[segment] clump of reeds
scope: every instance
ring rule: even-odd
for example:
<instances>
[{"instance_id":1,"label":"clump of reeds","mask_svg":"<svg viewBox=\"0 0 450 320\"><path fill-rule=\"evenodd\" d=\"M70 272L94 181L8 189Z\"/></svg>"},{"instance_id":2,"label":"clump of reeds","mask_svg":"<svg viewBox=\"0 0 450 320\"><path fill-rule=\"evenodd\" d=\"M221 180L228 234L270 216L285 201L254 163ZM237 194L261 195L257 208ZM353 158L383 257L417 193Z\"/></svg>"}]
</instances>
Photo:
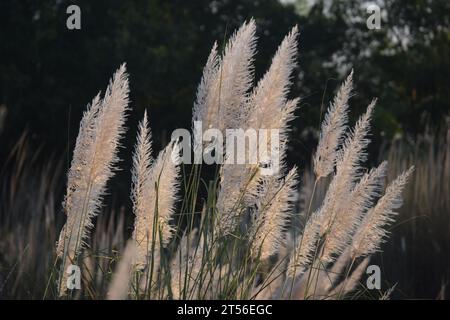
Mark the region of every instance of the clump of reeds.
<instances>
[{"instance_id":1,"label":"clump of reeds","mask_svg":"<svg viewBox=\"0 0 450 320\"><path fill-rule=\"evenodd\" d=\"M208 193L200 213L196 211L197 193L201 178L199 166L194 165L185 184L185 196L179 195L180 168L180 150L177 142L172 140L156 158L152 158L151 138L146 112L140 125L133 161L133 179L131 195L135 220L133 236L108 292L110 298L258 298L341 298L356 289L372 254L379 250L387 235L386 227L391 224L401 203L401 193L412 171L407 169L384 189L387 162L367 172L364 167L370 122L375 106L375 99L351 130L348 126L348 103L352 89L352 72L339 90L323 121L318 148L313 158L315 178L314 189L326 179L330 181L322 203L317 210L311 211L314 190L304 215L304 227L300 235L291 226L299 186L297 168L288 168L285 161L290 128L299 101L287 99L296 59L298 30L295 26L280 45L267 72L253 89L253 59L256 47L255 22L251 20L234 33L222 52L214 45L205 67L194 107L193 121L202 120L205 128L216 128L222 131L231 128L280 130L279 148L280 168L271 175L265 175L261 172L274 164L261 159L255 164L222 164L217 179L206 186ZM127 107L128 82L123 65L115 75L103 99L96 97L83 117L68 178L67 192L64 207L67 217L57 248L57 255L63 259L62 267L75 262L87 240L92 218L98 213L108 180L112 177ZM182 199L178 217L174 220L177 209L177 199ZM271 146L275 141L268 139L258 143ZM247 146L244 151L250 154L252 149ZM61 291L65 291L63 277Z\"/></svg>"},{"instance_id":2,"label":"clump of reeds","mask_svg":"<svg viewBox=\"0 0 450 320\"><path fill-rule=\"evenodd\" d=\"M114 174L118 160L117 154L120 143L119 141L124 132L124 126L128 104L128 96L129 88L125 65L122 65L113 77L102 100L99 94L95 97L84 114L81 123L68 176L67 189L63 207L67 220L60 234L56 249L57 256L62 259L62 266L60 280L60 294L66 294L66 270L68 265L77 263L77 259L81 251L86 245L86 241L89 236L89 231L93 226L91 221L98 213L101 207L102 199L106 191L106 183Z\"/></svg>"}]
</instances>

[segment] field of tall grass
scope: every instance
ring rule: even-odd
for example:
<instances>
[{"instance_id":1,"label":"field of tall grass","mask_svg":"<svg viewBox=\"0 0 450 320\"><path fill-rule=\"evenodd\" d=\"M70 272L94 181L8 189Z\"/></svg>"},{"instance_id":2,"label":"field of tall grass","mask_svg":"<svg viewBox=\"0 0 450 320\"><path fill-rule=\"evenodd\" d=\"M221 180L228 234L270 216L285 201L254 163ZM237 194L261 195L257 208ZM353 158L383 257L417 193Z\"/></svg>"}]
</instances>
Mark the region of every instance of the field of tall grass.
<instances>
[{"instance_id":1,"label":"field of tall grass","mask_svg":"<svg viewBox=\"0 0 450 320\"><path fill-rule=\"evenodd\" d=\"M288 167L285 160L298 100L287 99L296 62L298 30L295 26L281 43L267 72L253 89L253 59L256 49L255 23L252 19L233 34L224 48L214 45L204 69L193 110L193 121L201 120L206 128L279 129L281 134L280 148L281 170L271 175L261 174L268 164L226 164L212 166L183 164L179 141L173 140L157 155L153 150L148 118L152 116L150 107L137 128L130 191L131 206L111 203L115 191L107 188L120 166L118 151L125 128L127 114L133 112L128 100L128 76L124 64L117 70L103 96L97 95L84 113L67 175L65 171L66 159L41 153L28 147L26 134L19 140L2 168L0 179L0 298L65 299L372 299L432 297L445 298L449 273L449 217L449 130L437 135L426 134L416 142L400 138L389 142L380 152L379 166L369 170L365 167L371 119L376 104L374 100L354 125L348 124L349 102L353 91L352 72L338 90L323 119L317 148L312 157L311 168ZM366 269L369 264L381 265L382 273L382 289L370 291L366 286ZM81 289L67 288L71 274L66 272L74 265L81 269ZM213 141L204 141L205 150L217 148ZM204 171L212 169L216 174L206 179Z\"/></svg>"}]
</instances>

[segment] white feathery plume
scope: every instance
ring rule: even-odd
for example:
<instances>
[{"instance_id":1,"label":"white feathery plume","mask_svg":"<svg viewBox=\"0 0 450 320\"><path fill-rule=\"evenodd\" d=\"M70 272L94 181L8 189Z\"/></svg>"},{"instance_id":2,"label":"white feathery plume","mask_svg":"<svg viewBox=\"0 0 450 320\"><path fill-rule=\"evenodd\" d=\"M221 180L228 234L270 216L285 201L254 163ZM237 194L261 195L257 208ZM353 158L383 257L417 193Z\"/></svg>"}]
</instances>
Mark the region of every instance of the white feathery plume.
<instances>
[{"instance_id":1,"label":"white feathery plume","mask_svg":"<svg viewBox=\"0 0 450 320\"><path fill-rule=\"evenodd\" d=\"M157 158L150 166L149 161L149 151L150 141L144 142L148 134L144 126L146 121L144 120L141 124L134 164L133 173L141 172L142 176L133 176L134 185L132 197L134 205L134 212L136 216L135 225L133 236L138 252L136 260L136 267L143 268L148 263L150 254L159 251L160 245L167 245L171 238L174 230L170 223L175 209L175 204L179 187L179 180L180 148L178 143L173 141L163 150L159 154Z\"/></svg>"},{"instance_id":2,"label":"white feathery plume","mask_svg":"<svg viewBox=\"0 0 450 320\"><path fill-rule=\"evenodd\" d=\"M384 227L392 223L394 218L397 214L394 210L399 208L402 204L402 199L401 194L408 180L414 169L415 168L411 167L399 176L391 183L387 187L384 195L380 198L375 207L369 210L353 238L351 249L351 254L353 258L361 256L367 256L378 251L382 242L389 232L384 229Z\"/></svg>"},{"instance_id":3,"label":"white feathery plume","mask_svg":"<svg viewBox=\"0 0 450 320\"><path fill-rule=\"evenodd\" d=\"M117 156L119 141L125 130L124 125L128 103L129 88L125 65L124 63L114 75L102 100L97 96L83 116L70 169L68 175L67 193L65 198L64 207L67 217L67 221L60 234L56 252L58 257L64 257L64 267L78 256L82 248L86 246L86 241L89 235L89 231L93 226L91 220L98 214L102 199L106 191L106 183L114 174L116 164L119 160ZM61 294L65 293L65 284L62 280Z\"/></svg>"},{"instance_id":4,"label":"white feathery plume","mask_svg":"<svg viewBox=\"0 0 450 320\"><path fill-rule=\"evenodd\" d=\"M196 101L194 104L192 121L202 121L205 128L207 129L212 127L217 124L218 119L217 118L220 90L220 75L219 68L220 58L217 51L217 43L215 42L203 71L203 75L200 83L197 89L197 94Z\"/></svg>"},{"instance_id":5,"label":"white feathery plume","mask_svg":"<svg viewBox=\"0 0 450 320\"><path fill-rule=\"evenodd\" d=\"M301 276L310 264L313 258L313 254L318 244L319 228L316 220L318 216L312 215L308 220L304 228L303 233L297 246L293 252L290 259L288 264L287 273L289 277L294 278Z\"/></svg>"},{"instance_id":6,"label":"white feathery plume","mask_svg":"<svg viewBox=\"0 0 450 320\"><path fill-rule=\"evenodd\" d=\"M296 25L284 39L278 48L269 69L263 77L258 83L245 107L246 124L248 128L260 129L261 128L280 128L280 123L276 119L281 110L286 107L288 90L292 83L292 73L296 65L297 42L298 34L298 29Z\"/></svg>"},{"instance_id":7,"label":"white feathery plume","mask_svg":"<svg viewBox=\"0 0 450 320\"><path fill-rule=\"evenodd\" d=\"M239 217L243 208L243 199L249 182L246 177L252 178L247 170L246 165L242 164L225 164L221 166L220 177L220 182L217 200L216 202L217 214L217 218L215 224L215 236L225 236L233 232L237 226Z\"/></svg>"},{"instance_id":8,"label":"white feathery plume","mask_svg":"<svg viewBox=\"0 0 450 320\"><path fill-rule=\"evenodd\" d=\"M173 227L169 224L175 209L175 204L178 199L177 193L178 194L180 183L179 178L181 158L180 155L180 146L178 142L172 141L159 155L152 167L151 173L150 186L157 197L157 206L155 202L154 208L157 208L158 218L158 228L161 232L162 244L167 245L171 238L174 232Z\"/></svg>"},{"instance_id":9,"label":"white feathery plume","mask_svg":"<svg viewBox=\"0 0 450 320\"><path fill-rule=\"evenodd\" d=\"M147 240L153 237L152 229L148 235L148 226L153 225L153 218L151 213L155 210L153 201L150 201L151 195L149 191L151 174L151 164L152 160L151 153L151 133L148 124L147 112L145 111L143 119L139 124L137 140L133 158L131 198L133 205L133 211L135 215L135 225L132 238L134 239L137 252L136 259L138 256L140 261L136 261L137 268L143 268L147 259L147 254L152 248L147 246L151 242Z\"/></svg>"},{"instance_id":10,"label":"white feathery plume","mask_svg":"<svg viewBox=\"0 0 450 320\"><path fill-rule=\"evenodd\" d=\"M338 153L336 169L338 175L342 175L351 178L348 184L352 187L361 175L361 170L360 163L366 160L367 154L365 149L370 141L367 137L370 127L370 123L376 102L376 99L373 99L366 111L360 118L356 124L354 129L346 138L342 150Z\"/></svg>"},{"instance_id":11,"label":"white feathery plume","mask_svg":"<svg viewBox=\"0 0 450 320\"><path fill-rule=\"evenodd\" d=\"M272 124L266 123L267 126L260 128L269 130L274 129L279 130L279 148L272 149L272 139L270 130L267 133L267 142L266 147L260 144L264 142L258 139L258 150L265 147L267 152L267 159L261 158L262 153L257 155L258 161L257 165L247 164L245 172L241 174L248 185L246 189L247 190L247 194L244 200L247 205L253 205L256 201L255 196L257 192L257 188L262 182L263 178L261 171L263 166L267 170L273 169L272 174L280 179L285 174L286 162L286 152L288 141L288 135L290 131L290 123L294 118L294 113L298 106L299 99L293 99L287 101L281 110L272 115ZM276 171L275 164L270 162L277 157L278 159L278 171ZM245 151L249 154L249 150Z\"/></svg>"},{"instance_id":12,"label":"white feathery plume","mask_svg":"<svg viewBox=\"0 0 450 320\"><path fill-rule=\"evenodd\" d=\"M271 148L272 141L271 140L271 130L275 129L279 131L279 150L274 150L279 159L279 165L280 169L286 168L285 158L286 156L286 151L288 140L288 135L291 130L291 121L295 118L294 114L298 107L299 99L287 100L281 109L271 115L271 123L265 123L264 126L255 128L258 130L260 129L267 130L267 145L265 146L259 144L263 141L258 141L258 149L265 147L269 157L273 156ZM264 165L269 166L271 163L263 163L266 159L261 159L258 153L258 163L256 167ZM274 174L280 177L284 174L283 170L281 170ZM247 165L251 168L256 166L251 165ZM247 149L246 152L250 152Z\"/></svg>"},{"instance_id":13,"label":"white feathery plume","mask_svg":"<svg viewBox=\"0 0 450 320\"><path fill-rule=\"evenodd\" d=\"M241 114L243 105L246 101L249 90L253 81L253 61L256 48L256 35L255 37L256 26L253 18L248 23L246 22L236 31L230 39L225 48L222 62L219 68L217 83L220 87L220 92L217 128L222 130L230 128L236 128L240 127Z\"/></svg>"},{"instance_id":14,"label":"white feathery plume","mask_svg":"<svg viewBox=\"0 0 450 320\"><path fill-rule=\"evenodd\" d=\"M263 129L278 129L280 136L280 143L279 157L280 167L284 167L285 149L287 142L287 136L290 130L289 124L294 118L294 113L298 106L299 99L287 100L289 88L292 84L292 74L296 64L297 49L298 27L294 26L279 46L270 67L253 91L245 106L242 124L243 127L256 130ZM257 185L260 183L259 174L256 178L252 180L248 189L250 194L255 193ZM247 169L247 175L251 175L258 167L250 165ZM265 147L267 151L271 150L271 137L268 133L267 144ZM258 140L258 149L263 147L260 143ZM260 165L264 159L258 159ZM246 199L251 204L253 199ZM250 152L246 149L246 153Z\"/></svg>"},{"instance_id":15,"label":"white feathery plume","mask_svg":"<svg viewBox=\"0 0 450 320\"><path fill-rule=\"evenodd\" d=\"M387 169L387 162L383 162L376 168L371 170L364 175L348 196L346 201L340 206L330 227L322 256L322 260L326 262L330 262L334 260L335 255L339 255L350 245L352 237L356 229L359 225L365 214L372 206L375 199L381 195L382 190Z\"/></svg>"},{"instance_id":16,"label":"white feathery plume","mask_svg":"<svg viewBox=\"0 0 450 320\"><path fill-rule=\"evenodd\" d=\"M280 134L280 146L279 155L280 168L284 167L285 150L289 128L289 123L294 117L294 113L298 105L298 99L287 100L288 89L291 84L292 72L295 65L298 30L295 26L280 45L272 61L271 67L259 82L245 105L244 111L240 113L240 127L247 129L278 129ZM223 235L231 232L236 226L236 219L239 215L242 205L252 205L255 201L256 188L261 184L260 164L232 165L226 164L221 167L221 180L217 205L220 217L218 226L222 229ZM270 153L271 147L271 138L268 134L266 150ZM245 150L248 159L253 158L247 144Z\"/></svg>"},{"instance_id":17,"label":"white feathery plume","mask_svg":"<svg viewBox=\"0 0 450 320\"><path fill-rule=\"evenodd\" d=\"M365 114L357 122L353 131L346 138L342 149L339 153L337 159L336 173L333 178L328 189L323 203L318 213L321 218L321 226L320 235L322 236L328 231L336 216L336 214L339 210L339 206L346 202L346 196L350 193L361 174L361 168L360 164L366 157L365 149L369 141L366 137L369 129L371 116L374 108L375 100L369 105Z\"/></svg>"},{"instance_id":18,"label":"white feathery plume","mask_svg":"<svg viewBox=\"0 0 450 320\"><path fill-rule=\"evenodd\" d=\"M230 38L224 50L223 58L218 55L216 43L214 44L203 71L203 75L197 90L197 95L193 113L193 121L203 121L203 130L211 128L215 128L223 131L228 128L238 128L241 120L242 107L248 98L248 94L253 78L253 59L256 47L256 39L255 35L256 27L255 22L252 18L248 23L244 23Z\"/></svg>"},{"instance_id":19,"label":"white feathery plume","mask_svg":"<svg viewBox=\"0 0 450 320\"><path fill-rule=\"evenodd\" d=\"M281 111L274 116L277 122L274 128L280 130L280 146L281 144L280 151L280 167L285 167L284 162L286 154L285 149L288 142L288 135L291 131L291 121L294 120L295 116L294 114L298 107L300 99L298 97L287 101Z\"/></svg>"},{"instance_id":20,"label":"white feathery plume","mask_svg":"<svg viewBox=\"0 0 450 320\"><path fill-rule=\"evenodd\" d=\"M251 235L252 235L252 253L255 257L259 255L262 261L277 253L285 238L285 232L286 224L291 213L294 201L296 197L298 177L296 172L297 168L293 167L284 180L279 182L272 176L264 182L260 196L259 201L256 220L252 227Z\"/></svg>"},{"instance_id":21,"label":"white feathery plume","mask_svg":"<svg viewBox=\"0 0 450 320\"><path fill-rule=\"evenodd\" d=\"M317 179L328 176L334 169L338 147L341 143L346 130L346 125L348 118L348 101L351 95L353 71L352 71L340 88L328 110L321 126L320 137L317 149L313 159L314 169Z\"/></svg>"},{"instance_id":22,"label":"white feathery plume","mask_svg":"<svg viewBox=\"0 0 450 320\"><path fill-rule=\"evenodd\" d=\"M221 168L221 177L217 205L219 216L217 227L220 228L220 232L224 235L228 234L234 230L243 207L254 205L259 196L258 187L264 182L264 177L261 173L261 167L262 163L256 164L229 164L225 163ZM287 101L283 109L272 117L277 125L272 128L280 129L280 146L278 150L273 150L278 154L272 154L270 136L268 133L268 144L267 148L268 156L273 157L278 157L279 165L279 171L274 173L274 177L280 178L286 166L285 161L287 141L288 125L298 104L298 99L295 99ZM265 163L266 169L270 169L271 163ZM246 144L246 151L250 158L248 144Z\"/></svg>"}]
</instances>

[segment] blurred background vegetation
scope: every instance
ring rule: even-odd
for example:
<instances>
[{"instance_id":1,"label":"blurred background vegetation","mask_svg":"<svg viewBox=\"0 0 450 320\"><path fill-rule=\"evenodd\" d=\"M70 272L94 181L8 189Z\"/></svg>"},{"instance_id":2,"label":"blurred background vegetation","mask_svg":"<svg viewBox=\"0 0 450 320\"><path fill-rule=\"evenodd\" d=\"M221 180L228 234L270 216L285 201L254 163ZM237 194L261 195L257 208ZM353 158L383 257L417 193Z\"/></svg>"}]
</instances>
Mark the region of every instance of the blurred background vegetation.
<instances>
[{"instance_id":1,"label":"blurred background vegetation","mask_svg":"<svg viewBox=\"0 0 450 320\"><path fill-rule=\"evenodd\" d=\"M17 150L25 131L29 148L43 159L51 155L65 163L70 157L83 110L98 90L105 88L109 78L120 63L127 61L131 84L131 113L125 145L123 171L113 183L118 197L127 198L129 190L129 165L137 121L142 117L144 109L148 107L156 151L167 142L173 129L190 127L192 105L204 64L214 41L221 43L244 21L254 16L257 23L258 42L255 73L257 80L269 65L271 56L286 33L296 24L300 27L299 64L291 95L301 97L301 109L295 125L290 148L290 161L307 167L316 142L321 113L340 82L353 67L356 88L351 107L354 118L362 112L373 97L379 98L375 114L371 161L378 160L386 149L400 138L411 146L411 151L417 158L422 152L415 142L425 135L435 137L439 131L445 137L449 119L450 63L450 0L381 0L368 2L363 0L207 0L188 1L184 0L99 0L93 1L39 0L1 0L0 6L0 163L11 163L12 150ZM436 275L431 277L430 284L424 280L411 284L415 279L414 258L408 257L401 270L395 270L396 249L403 244L402 235L396 235L397 247L387 248L392 266L387 266L392 285L402 275L402 297L437 297L439 290L449 282L448 262L440 263ZM81 7L81 30L67 30L66 25L66 9L72 3ZM370 14L366 10L368 3L379 4L382 13L381 30L369 30L365 23ZM447 204L440 206L439 231L443 242L448 240L450 218ZM448 134L445 142L433 145L427 144L427 149L439 148L447 164ZM427 177L441 174L430 170L441 167L437 164L430 168ZM426 247L421 251L417 248L416 257L428 252ZM448 247L446 243L433 252L439 252ZM434 233L422 231L424 239ZM60 203L61 192L57 192L56 203ZM2 164L2 175L7 168ZM432 150L428 157L435 158Z\"/></svg>"},{"instance_id":2,"label":"blurred background vegetation","mask_svg":"<svg viewBox=\"0 0 450 320\"><path fill-rule=\"evenodd\" d=\"M355 115L359 114L373 97L380 98L376 114L376 132L392 137L396 133L418 134L429 124L436 128L449 112L450 56L450 2L445 0L379 1L382 12L381 30L368 30L365 23L368 17L366 1L347 0L343 1L305 0L279 2L275 0L199 0L195 1L175 0L134 0L130 1L110 0L82 1L48 0L5 0L0 2L0 104L6 113L1 140L2 152L10 148L26 128L37 145L45 144L51 149L61 150L74 141L82 111L90 100L101 88L105 88L107 80L120 63L127 61L131 79L132 122L142 116L144 107L150 109L150 121L157 140L165 139L175 127L189 127L195 89L200 79L203 65L215 40L221 41L246 19L253 17L257 19L259 40L256 61L256 80L269 65L271 56L283 37L293 25L298 24L301 30L298 76L292 95L302 97L302 108L298 128L317 127L323 95L328 101L340 80L354 67L355 72L356 92L353 102ZM66 8L71 4L78 4L81 9L82 29L70 31L66 27Z\"/></svg>"}]
</instances>

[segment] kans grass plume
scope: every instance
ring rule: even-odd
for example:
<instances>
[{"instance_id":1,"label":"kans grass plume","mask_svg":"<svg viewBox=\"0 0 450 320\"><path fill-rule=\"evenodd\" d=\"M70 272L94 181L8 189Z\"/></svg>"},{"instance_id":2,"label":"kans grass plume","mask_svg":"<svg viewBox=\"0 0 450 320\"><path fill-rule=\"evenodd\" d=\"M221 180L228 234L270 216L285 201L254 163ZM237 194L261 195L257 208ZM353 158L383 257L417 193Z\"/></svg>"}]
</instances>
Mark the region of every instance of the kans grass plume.
<instances>
[{"instance_id":1,"label":"kans grass plume","mask_svg":"<svg viewBox=\"0 0 450 320\"><path fill-rule=\"evenodd\" d=\"M124 132L124 124L128 107L128 99L129 87L125 64L123 64L114 75L102 100L98 94L83 115L70 169L69 169L66 195L63 208L68 218L60 234L56 250L57 256L63 260L63 275L66 275L65 269L68 264L74 263L83 248L86 247L90 229L93 227L92 220L98 213L101 207L102 199L105 194L107 181L113 176L119 159L117 155L120 139ZM60 293L65 294L65 282L63 278Z\"/></svg>"},{"instance_id":2,"label":"kans grass plume","mask_svg":"<svg viewBox=\"0 0 450 320\"><path fill-rule=\"evenodd\" d=\"M239 124L241 109L247 98L247 94L253 81L253 68L252 64L255 51L256 39L255 35L256 27L255 21L252 18L248 23L244 23L239 30L234 33L226 46L222 58L218 55L216 42L214 45L203 72L203 76L197 91L197 97L193 112L193 121L202 121L204 129L215 128L223 131L228 128L236 128Z\"/></svg>"},{"instance_id":3,"label":"kans grass plume","mask_svg":"<svg viewBox=\"0 0 450 320\"><path fill-rule=\"evenodd\" d=\"M180 156L180 151L178 142L172 141L165 149L161 151L156 159L152 162L151 153L151 137L148 125L147 114L145 113L144 118L140 124L136 147L133 159L132 181L133 181L131 198L132 200L135 219L134 231L132 237L135 243L137 249L136 262L136 268L142 269L149 264L150 261L158 260L154 253L159 252L160 247L168 244L174 232L173 226L170 224L175 208L179 186Z\"/></svg>"},{"instance_id":4,"label":"kans grass plume","mask_svg":"<svg viewBox=\"0 0 450 320\"><path fill-rule=\"evenodd\" d=\"M256 212L256 220L253 226L252 252L255 256L259 255L261 260L265 260L278 252L285 240L286 230L297 193L297 187L298 177L296 171L296 166L287 175L285 179L281 181L277 181L272 177L266 180L259 195L259 199L258 208Z\"/></svg>"},{"instance_id":5,"label":"kans grass plume","mask_svg":"<svg viewBox=\"0 0 450 320\"><path fill-rule=\"evenodd\" d=\"M317 179L318 179L328 176L334 169L338 148L341 143L346 130L346 126L348 118L347 114L348 110L348 101L350 97L353 84L352 85L353 70L345 81L336 95L326 114L321 127L319 143L313 159L314 169Z\"/></svg>"},{"instance_id":6,"label":"kans grass plume","mask_svg":"<svg viewBox=\"0 0 450 320\"><path fill-rule=\"evenodd\" d=\"M246 143L244 152L245 164L235 164L234 158L230 160L231 164L226 163L235 155L226 154L225 163L221 169L219 193L217 203L219 233L226 235L234 231L237 225L237 220L243 211L243 207L254 204L258 201L258 186L264 182L261 176L261 166L265 165L270 167L271 163L267 161L267 156L278 157L279 165L284 170L284 159L289 129L289 123L293 120L295 111L298 105L298 99L288 100L287 96L291 82L292 74L296 65L295 60L297 49L298 28L294 27L280 45L273 59L270 67L248 98L242 97L239 116L238 127L244 130L255 130L257 134L259 129L274 130L279 130L279 141L271 141L271 134L263 141L258 140L258 145L254 148ZM265 148L268 155L264 158L260 148ZM273 146L276 142L280 145L277 149ZM276 171L280 168L271 168ZM244 95L247 91L241 91ZM250 42L247 46L252 46ZM257 159L253 162L249 160Z\"/></svg>"},{"instance_id":7,"label":"kans grass plume","mask_svg":"<svg viewBox=\"0 0 450 320\"><path fill-rule=\"evenodd\" d=\"M351 246L351 255L354 257L367 256L380 250L380 246L388 234L388 232L384 229L391 224L397 214L395 210L401 207L402 203L402 192L406 185L414 169L412 166L410 168L397 177L387 188L384 195L379 200L376 205L367 212L354 237Z\"/></svg>"},{"instance_id":8,"label":"kans grass plume","mask_svg":"<svg viewBox=\"0 0 450 320\"><path fill-rule=\"evenodd\" d=\"M255 53L256 35L255 37L256 25L252 18L248 23L244 23L238 31L234 33L224 49L223 57L218 55L216 42L213 47L203 72L203 76L197 91L197 96L193 112L193 121L202 121L203 130L213 128L217 129L224 133L226 129L241 128L243 114L242 110L248 99L247 97L253 80L253 57ZM223 213L219 220L220 229L217 233L228 233L232 231L234 224L234 218L231 212L239 200L242 184L241 169L236 169L236 166L223 166L221 177L222 195L219 194L218 203L218 211ZM224 192L228 194L228 201L223 197Z\"/></svg>"}]
</instances>

